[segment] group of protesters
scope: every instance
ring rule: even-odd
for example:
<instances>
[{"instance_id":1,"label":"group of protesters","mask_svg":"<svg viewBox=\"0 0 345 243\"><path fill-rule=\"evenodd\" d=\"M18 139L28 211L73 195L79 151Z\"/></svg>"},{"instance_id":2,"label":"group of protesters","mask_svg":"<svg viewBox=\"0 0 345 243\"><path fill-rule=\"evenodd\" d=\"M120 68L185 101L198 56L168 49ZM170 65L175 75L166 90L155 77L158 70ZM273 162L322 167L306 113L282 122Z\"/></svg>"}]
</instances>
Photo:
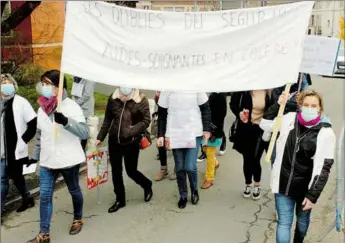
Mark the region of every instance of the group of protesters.
<instances>
[{"instance_id":1,"label":"group of protesters","mask_svg":"<svg viewBox=\"0 0 345 243\"><path fill-rule=\"evenodd\" d=\"M276 237L278 243L289 243L294 214L297 218L294 242L303 242L308 230L311 211L327 182L334 156L335 138L330 121L324 114L324 106L321 94L307 87L311 84L310 75L300 74L297 83L293 85L287 94L282 87L271 90L256 90L231 93L230 108L236 118L232 125L228 136L233 145L233 149L239 152L243 157L244 190L243 197L259 200L262 194L261 181L261 157L268 147L280 106L285 106L278 137L272 154L271 189L274 194L278 221ZM149 202L153 196L152 181L138 170L139 155L141 150L145 149L150 136L147 130L150 125L156 124L156 142L161 168L154 179L159 182L168 176L172 180L176 179L180 197L177 204L178 208L183 209L188 205L188 192L187 177L189 182L191 204L196 205L200 199L198 184L197 162L206 159L206 172L201 188L207 189L213 186L216 172L220 165L217 159L217 148L223 156L226 148L226 138L224 130L224 123L227 112L227 98L230 93L156 92L154 99L157 105L157 113L151 114L148 98L138 89L127 87L119 87L109 97L103 122L97 137L96 146L100 145L108 135L108 150L116 201L107 211L111 214L127 206L123 176L123 160L128 176L143 188L144 202ZM38 235L27 243L50 243L50 227L53 210L53 193L56 179L61 174L72 197L74 214L69 234L76 235L83 229L83 196L79 183L79 167L85 160L85 148L89 133L87 122L88 118L94 115L94 82L75 77L72 90L72 100L68 97L66 79L64 81L61 104L58 105L59 82L60 72L56 70L51 70L42 74L38 87L38 103L40 107L36 113L29 102L23 97L16 94L18 85L11 75L1 75L1 213L3 214L6 195L8 190L8 179L12 179L22 198L22 203L17 211L22 212L29 208L34 207L35 203L27 188L23 174L23 167L40 162L40 229ZM175 167L168 172L167 161L168 150L172 150ZM33 155L29 157L28 143L35 138ZM59 128L59 136L56 140L56 123Z\"/></svg>"}]
</instances>

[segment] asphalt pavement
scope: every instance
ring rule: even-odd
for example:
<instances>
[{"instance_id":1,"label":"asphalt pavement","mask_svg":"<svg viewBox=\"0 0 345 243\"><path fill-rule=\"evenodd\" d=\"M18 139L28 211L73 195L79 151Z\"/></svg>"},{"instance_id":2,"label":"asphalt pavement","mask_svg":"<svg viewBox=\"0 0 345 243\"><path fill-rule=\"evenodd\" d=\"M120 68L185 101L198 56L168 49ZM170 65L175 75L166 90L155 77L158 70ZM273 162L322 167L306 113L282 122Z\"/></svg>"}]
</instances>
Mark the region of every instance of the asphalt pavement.
<instances>
[{"instance_id":1,"label":"asphalt pavement","mask_svg":"<svg viewBox=\"0 0 345 243\"><path fill-rule=\"evenodd\" d=\"M220 167L217 172L214 186L207 190L200 190L200 205L194 206L189 203L186 209L181 210L177 208L178 194L176 181L165 180L153 183L154 195L152 201L148 203L143 202L143 190L124 174L127 198L127 206L116 213L112 214L107 213L108 208L115 201L111 180L100 187L101 203L97 203L97 189L90 190L86 189L86 179L83 175L80 179L84 195L84 215L85 223L83 231L78 236L69 236L68 232L72 218L72 205L70 196L66 188L61 188L54 193L54 213L52 221L51 243L73 243L91 242L108 243L187 243L191 242L204 243L275 243L275 232L276 224L274 214L274 203L272 195L269 190L269 180L270 166L262 158L264 194L261 200L257 201L243 198L244 182L242 170L242 159L240 155L231 149L230 143L224 156L219 157ZM35 236L39 229L39 200L37 206L23 213L19 214L14 212L9 215L1 229L1 242L12 243L21 243ZM344 80L325 78L313 76L313 88L323 93L325 100L325 112L331 119L335 132L339 134L341 123L344 117ZM322 197L314 207L312 214L312 220L306 242L314 243L335 220L335 201L331 197L335 189L335 164L328 184L323 193ZM152 178L159 169L159 161L155 160L157 150L154 145L140 154L139 169L147 176ZM334 228L326 237L323 242L331 243L344 242L344 234L336 232ZM205 170L205 162L198 163L199 179L199 187L201 185ZM227 132L234 118L229 110L225 127ZM173 161L170 154L169 163L169 169L173 170ZM152 98L153 92L145 92ZM114 88L105 87L105 90L113 90Z\"/></svg>"}]
</instances>

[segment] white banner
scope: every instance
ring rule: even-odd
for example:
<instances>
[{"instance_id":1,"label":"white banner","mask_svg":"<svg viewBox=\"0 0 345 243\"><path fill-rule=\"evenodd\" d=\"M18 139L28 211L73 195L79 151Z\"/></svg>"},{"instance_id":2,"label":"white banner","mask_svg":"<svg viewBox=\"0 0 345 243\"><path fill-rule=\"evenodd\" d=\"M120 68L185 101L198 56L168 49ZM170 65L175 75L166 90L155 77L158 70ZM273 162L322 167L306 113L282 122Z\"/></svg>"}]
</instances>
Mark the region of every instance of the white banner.
<instances>
[{"instance_id":1,"label":"white banner","mask_svg":"<svg viewBox=\"0 0 345 243\"><path fill-rule=\"evenodd\" d=\"M218 92L263 89L278 87L290 82L296 82L301 63L303 50L303 42L314 2L311 1L259 8L242 9L212 12L168 12L152 11L126 8L102 2L79 2L69 1L67 6L61 70L63 72L110 85L118 85L142 89L180 91L199 91Z\"/></svg>"},{"instance_id":2,"label":"white banner","mask_svg":"<svg viewBox=\"0 0 345 243\"><path fill-rule=\"evenodd\" d=\"M304 42L304 46L303 57L301 66L300 71L306 73L332 76L334 72L335 67L339 49L340 48L341 40L336 38L332 38L321 36L307 36Z\"/></svg>"}]
</instances>

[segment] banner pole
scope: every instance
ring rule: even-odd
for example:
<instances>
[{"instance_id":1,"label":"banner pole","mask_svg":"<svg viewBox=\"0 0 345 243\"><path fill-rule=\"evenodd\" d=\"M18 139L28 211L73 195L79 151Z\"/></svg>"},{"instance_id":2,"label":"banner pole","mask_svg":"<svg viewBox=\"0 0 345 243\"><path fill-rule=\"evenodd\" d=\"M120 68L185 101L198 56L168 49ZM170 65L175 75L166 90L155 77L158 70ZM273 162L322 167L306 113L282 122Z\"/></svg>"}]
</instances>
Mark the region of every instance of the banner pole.
<instances>
[{"instance_id":1,"label":"banner pole","mask_svg":"<svg viewBox=\"0 0 345 243\"><path fill-rule=\"evenodd\" d=\"M61 105L64 88L64 72L61 72L62 61L61 59L60 68L59 86L58 92L57 103L57 112L61 112ZM58 140L59 138L60 125L55 123L55 122L54 118L53 120L55 124L55 139ZM65 20L66 18L66 12L67 2L64 3L65 7ZM63 45L62 48L63 50Z\"/></svg>"},{"instance_id":2,"label":"banner pole","mask_svg":"<svg viewBox=\"0 0 345 243\"><path fill-rule=\"evenodd\" d=\"M57 100L57 112L61 112L61 107L62 97L64 89L64 73L62 72L60 72L59 83L58 95ZM59 137L59 133L60 125L55 123L55 131L56 139L60 138Z\"/></svg>"},{"instance_id":3,"label":"banner pole","mask_svg":"<svg viewBox=\"0 0 345 243\"><path fill-rule=\"evenodd\" d=\"M100 191L99 176L100 172L99 170L100 162L99 164L100 157L99 159L99 154L97 154L97 204L100 204Z\"/></svg>"},{"instance_id":4,"label":"banner pole","mask_svg":"<svg viewBox=\"0 0 345 243\"><path fill-rule=\"evenodd\" d=\"M268 150L266 154L265 159L267 163L271 162L271 158L272 154L276 141L279 129L280 129L281 123L281 119L284 113L285 108L286 104L285 104L280 105L280 106L276 120L274 124L274 127ZM286 84L284 92L286 93L290 93L291 83L288 84Z\"/></svg>"}]
</instances>

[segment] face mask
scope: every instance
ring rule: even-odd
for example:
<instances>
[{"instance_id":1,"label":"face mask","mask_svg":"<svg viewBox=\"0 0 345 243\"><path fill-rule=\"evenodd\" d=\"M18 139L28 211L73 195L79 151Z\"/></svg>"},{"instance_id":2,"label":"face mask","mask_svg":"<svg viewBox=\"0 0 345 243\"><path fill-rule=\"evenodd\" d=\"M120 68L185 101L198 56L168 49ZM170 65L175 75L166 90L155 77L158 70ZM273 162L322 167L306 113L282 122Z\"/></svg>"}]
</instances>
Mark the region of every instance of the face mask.
<instances>
[{"instance_id":1,"label":"face mask","mask_svg":"<svg viewBox=\"0 0 345 243\"><path fill-rule=\"evenodd\" d=\"M2 93L7 96L12 95L15 91L14 85L12 84L2 84L1 87L1 93Z\"/></svg>"},{"instance_id":2,"label":"face mask","mask_svg":"<svg viewBox=\"0 0 345 243\"><path fill-rule=\"evenodd\" d=\"M131 93L133 89L132 88L120 87L120 90L122 94L126 96L130 94Z\"/></svg>"},{"instance_id":3,"label":"face mask","mask_svg":"<svg viewBox=\"0 0 345 243\"><path fill-rule=\"evenodd\" d=\"M303 119L307 122L311 121L315 119L319 116L318 110L315 108L310 108L302 107L301 111L301 115Z\"/></svg>"},{"instance_id":4,"label":"face mask","mask_svg":"<svg viewBox=\"0 0 345 243\"><path fill-rule=\"evenodd\" d=\"M53 87L51 86L43 86L41 90L43 96L48 99L52 97L53 95Z\"/></svg>"}]
</instances>

